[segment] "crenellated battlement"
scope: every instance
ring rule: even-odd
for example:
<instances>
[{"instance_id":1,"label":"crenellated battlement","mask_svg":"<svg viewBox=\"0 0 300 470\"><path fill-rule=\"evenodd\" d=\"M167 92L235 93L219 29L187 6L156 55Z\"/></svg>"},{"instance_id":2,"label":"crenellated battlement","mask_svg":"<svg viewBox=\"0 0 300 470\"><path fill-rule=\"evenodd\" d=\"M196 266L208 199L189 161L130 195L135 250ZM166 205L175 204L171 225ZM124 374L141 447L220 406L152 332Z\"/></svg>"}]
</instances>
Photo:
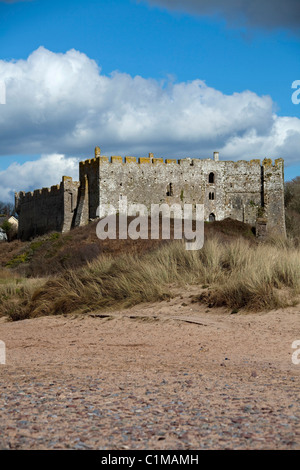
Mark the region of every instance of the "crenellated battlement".
<instances>
[{"instance_id":1,"label":"crenellated battlement","mask_svg":"<svg viewBox=\"0 0 300 470\"><path fill-rule=\"evenodd\" d=\"M80 162L79 164L81 168L90 167L97 167L102 164L130 164L134 163L139 164L147 164L151 165L162 164L167 165L174 164L186 166L194 166L201 165L202 162L209 161L213 161L221 165L228 164L233 164L236 166L250 166L258 165L278 167L284 165L284 160L281 158L277 159L273 162L271 158L266 158L262 161L258 159L231 161L230 160L224 161L219 161L219 153L214 151L214 158L192 158L188 157L184 158L168 158L154 157L154 153L149 153L149 157L139 157L127 156L123 157L114 155L109 157L100 154L100 147L95 147L95 157L91 159L87 159Z\"/></svg>"},{"instance_id":2,"label":"crenellated battlement","mask_svg":"<svg viewBox=\"0 0 300 470\"><path fill-rule=\"evenodd\" d=\"M79 163L80 167L95 166L95 167L102 163L115 164L130 164L134 163L139 164L147 164L151 165L160 164L168 165L172 164L183 165L188 165L192 166L201 165L201 161L202 162L208 161L213 162L214 160L210 158L205 159L203 158L188 158L169 159L159 158L139 157L125 156L124 158L121 156L102 156L82 161ZM278 167L283 165L284 160L280 158L273 162L272 159L264 159L262 163L260 159L243 160L233 161L215 161L216 163L221 165L228 164L233 164L236 166L249 166L258 165Z\"/></svg>"},{"instance_id":3,"label":"crenellated battlement","mask_svg":"<svg viewBox=\"0 0 300 470\"><path fill-rule=\"evenodd\" d=\"M284 160L281 158L275 159L274 164L271 158L265 158L262 163L263 166L266 167L271 167L278 168L283 166L284 164Z\"/></svg>"},{"instance_id":4,"label":"crenellated battlement","mask_svg":"<svg viewBox=\"0 0 300 470\"><path fill-rule=\"evenodd\" d=\"M62 191L63 187L63 183L60 184L51 186L52 187L48 188L45 187L41 189L37 189L32 192L26 192L20 191L19 193L15 193L16 195L19 199L21 203L26 202L30 202L34 200L37 200L41 198L46 197L56 196Z\"/></svg>"}]
</instances>

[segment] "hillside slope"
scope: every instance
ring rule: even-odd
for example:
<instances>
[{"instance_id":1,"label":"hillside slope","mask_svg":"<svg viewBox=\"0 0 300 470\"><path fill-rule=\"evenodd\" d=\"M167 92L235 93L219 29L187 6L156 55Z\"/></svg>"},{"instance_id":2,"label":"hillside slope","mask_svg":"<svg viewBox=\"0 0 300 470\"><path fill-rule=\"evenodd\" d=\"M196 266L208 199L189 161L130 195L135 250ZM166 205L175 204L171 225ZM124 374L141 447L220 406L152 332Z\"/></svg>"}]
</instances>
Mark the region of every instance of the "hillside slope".
<instances>
[{"instance_id":1,"label":"hillside slope","mask_svg":"<svg viewBox=\"0 0 300 470\"><path fill-rule=\"evenodd\" d=\"M151 240L150 229L148 240L99 240L96 234L96 226L98 222L93 222L86 226L76 228L65 234L54 232L36 238L29 242L23 242L16 240L10 243L0 243L0 268L10 268L27 277L32 277L56 274L70 268L74 269L79 268L103 254L118 255L123 253L140 254L151 250L168 241L164 240ZM215 236L225 241L241 237L257 242L250 225L230 219L205 224L205 239ZM128 221L130 224L131 217Z\"/></svg>"}]
</instances>

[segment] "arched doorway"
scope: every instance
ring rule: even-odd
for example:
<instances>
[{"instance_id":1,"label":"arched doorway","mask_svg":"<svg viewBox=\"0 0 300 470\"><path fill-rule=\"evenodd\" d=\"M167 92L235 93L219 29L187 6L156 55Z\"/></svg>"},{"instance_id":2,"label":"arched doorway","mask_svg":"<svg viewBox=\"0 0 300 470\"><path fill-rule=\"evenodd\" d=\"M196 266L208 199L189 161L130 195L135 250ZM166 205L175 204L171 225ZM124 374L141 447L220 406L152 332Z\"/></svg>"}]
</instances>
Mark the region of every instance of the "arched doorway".
<instances>
[{"instance_id":1,"label":"arched doorway","mask_svg":"<svg viewBox=\"0 0 300 470\"><path fill-rule=\"evenodd\" d=\"M215 221L215 216L212 212L209 216L209 222L211 222Z\"/></svg>"}]
</instances>

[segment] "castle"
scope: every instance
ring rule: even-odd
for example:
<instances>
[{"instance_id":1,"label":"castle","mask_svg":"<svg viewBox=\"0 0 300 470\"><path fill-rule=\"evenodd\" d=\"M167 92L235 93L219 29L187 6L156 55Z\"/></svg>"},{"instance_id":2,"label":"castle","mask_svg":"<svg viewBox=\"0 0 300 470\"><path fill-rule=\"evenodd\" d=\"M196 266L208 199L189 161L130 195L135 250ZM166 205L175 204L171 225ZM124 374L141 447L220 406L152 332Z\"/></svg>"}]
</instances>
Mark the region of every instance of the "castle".
<instances>
[{"instance_id":1,"label":"castle","mask_svg":"<svg viewBox=\"0 0 300 470\"><path fill-rule=\"evenodd\" d=\"M16 210L19 215L19 238L23 240L52 231L65 232L76 226L81 226L97 218L97 210L100 202L118 207L119 196L127 196L128 203L140 203L149 208L151 204L174 203L204 204L205 221L221 220L229 217L256 226L257 236L263 236L267 233L275 233L285 236L284 191L284 161L280 158L273 163L271 159L243 161L219 161L219 152L214 152L213 159L170 159L154 158L153 153L147 158L126 157L114 156L110 158L100 155L100 148L96 146L94 158L79 162L79 182L73 181L71 177L63 176L61 184L48 188L38 189L33 192L23 192L15 193Z\"/></svg>"}]
</instances>

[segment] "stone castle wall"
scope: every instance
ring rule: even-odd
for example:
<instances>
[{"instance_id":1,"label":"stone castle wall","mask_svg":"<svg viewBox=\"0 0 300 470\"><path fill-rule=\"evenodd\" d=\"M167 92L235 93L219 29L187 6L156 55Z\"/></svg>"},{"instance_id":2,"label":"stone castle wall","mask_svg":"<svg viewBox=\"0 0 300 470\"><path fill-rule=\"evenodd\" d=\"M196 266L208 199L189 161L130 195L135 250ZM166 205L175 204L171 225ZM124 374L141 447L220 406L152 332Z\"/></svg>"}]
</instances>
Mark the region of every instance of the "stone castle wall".
<instances>
[{"instance_id":1,"label":"stone castle wall","mask_svg":"<svg viewBox=\"0 0 300 470\"><path fill-rule=\"evenodd\" d=\"M275 160L275 165L272 165L272 159L264 159L262 167L262 184L264 215L267 220L267 230L271 233L279 233L285 234L285 220L284 197L284 163L282 159Z\"/></svg>"},{"instance_id":2,"label":"stone castle wall","mask_svg":"<svg viewBox=\"0 0 300 470\"><path fill-rule=\"evenodd\" d=\"M151 203L205 204L205 220L209 220L209 216L213 214L217 221L229 217L251 223L255 223L256 211L261 205L261 167L260 162L256 160L249 162L244 161L236 162L215 161L210 159L202 160L197 159L169 160L166 163L158 159L140 159L138 163L132 159L125 159L125 163L113 156L111 161L102 157L99 161L99 176L100 198L102 203L112 204L117 207L120 196L127 196L128 203L141 203L150 208Z\"/></svg>"},{"instance_id":3,"label":"stone castle wall","mask_svg":"<svg viewBox=\"0 0 300 470\"><path fill-rule=\"evenodd\" d=\"M96 147L95 158L79 162L79 183L65 177L60 186L47 191L43 189L41 193L18 193L17 198L20 217L20 237L26 240L30 236L52 230L67 231L73 226L80 226L97 217L97 210L100 203L111 204L118 209L120 197L126 196L128 204L133 203L143 204L149 209L152 204L204 204L204 212L205 220L220 220L229 217L255 226L258 218L265 218L268 232L285 235L284 204L284 180L282 159L275 160L274 165L270 159L245 161L219 161L217 151L212 159L172 159L164 161L149 154L149 158L139 158L114 156L110 158L100 155L100 149Z\"/></svg>"},{"instance_id":4,"label":"stone castle wall","mask_svg":"<svg viewBox=\"0 0 300 470\"><path fill-rule=\"evenodd\" d=\"M47 188L39 189L32 192L18 192L15 197L16 210L19 215L19 225L18 232L20 240L27 240L32 237L43 234L50 231L57 231L64 232L70 230L72 226L74 215L77 205L77 201L78 189L80 185L79 182L73 182L71 177L63 177L61 184Z\"/></svg>"}]
</instances>

